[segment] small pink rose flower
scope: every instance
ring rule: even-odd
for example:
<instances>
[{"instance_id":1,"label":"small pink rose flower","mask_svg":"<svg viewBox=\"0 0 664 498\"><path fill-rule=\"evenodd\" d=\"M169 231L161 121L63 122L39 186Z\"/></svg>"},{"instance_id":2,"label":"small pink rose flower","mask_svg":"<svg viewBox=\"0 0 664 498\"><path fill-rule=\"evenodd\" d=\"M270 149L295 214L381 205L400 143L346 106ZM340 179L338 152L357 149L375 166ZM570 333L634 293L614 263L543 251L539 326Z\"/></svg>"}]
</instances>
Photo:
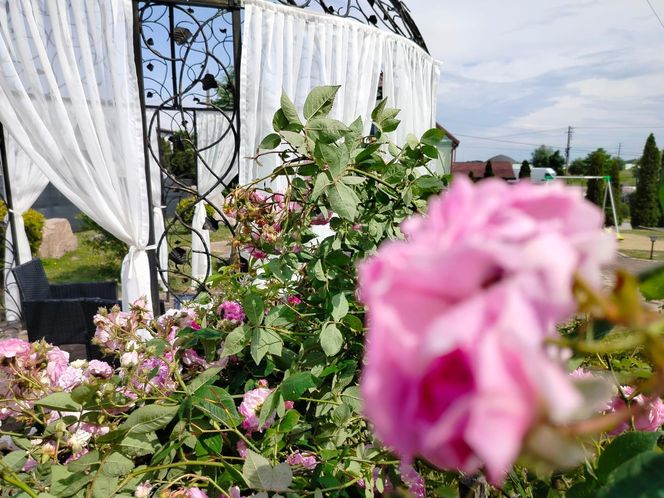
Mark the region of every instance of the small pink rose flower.
<instances>
[{"instance_id":1,"label":"small pink rose flower","mask_svg":"<svg viewBox=\"0 0 664 498\"><path fill-rule=\"evenodd\" d=\"M221 318L232 321L239 322L243 322L246 316L242 306L239 302L235 301L223 301L217 309L217 313Z\"/></svg>"},{"instance_id":2,"label":"small pink rose flower","mask_svg":"<svg viewBox=\"0 0 664 498\"><path fill-rule=\"evenodd\" d=\"M149 481L144 481L135 488L134 493L134 498L148 498L153 487Z\"/></svg>"},{"instance_id":3,"label":"small pink rose flower","mask_svg":"<svg viewBox=\"0 0 664 498\"><path fill-rule=\"evenodd\" d=\"M242 422L242 426L249 435L256 431L261 432L272 425L275 417L273 413L261 427L259 420L260 410L264 402L272 391L266 387L259 387L259 388L251 390L244 394L243 400L240 405L238 411L245 418Z\"/></svg>"},{"instance_id":4,"label":"small pink rose flower","mask_svg":"<svg viewBox=\"0 0 664 498\"><path fill-rule=\"evenodd\" d=\"M308 470L313 470L318 464L316 457L312 453L296 451L287 457L286 462L291 466L301 466Z\"/></svg>"},{"instance_id":5,"label":"small pink rose flower","mask_svg":"<svg viewBox=\"0 0 664 498\"><path fill-rule=\"evenodd\" d=\"M643 431L654 432L659 430L664 423L664 403L660 397L652 398L640 394L631 399L631 405L634 409L645 410L638 414L634 418L634 426L637 431ZM609 413L623 409L626 405L621 395L617 395L609 406ZM631 426L630 421L625 421L610 433L614 436L630 430ZM622 390L625 396L629 398L634 393L634 388L630 386L623 386Z\"/></svg>"},{"instance_id":6,"label":"small pink rose flower","mask_svg":"<svg viewBox=\"0 0 664 498\"><path fill-rule=\"evenodd\" d=\"M236 445L236 449L240 457L245 458L247 454L248 448L246 444L243 440L239 440Z\"/></svg>"},{"instance_id":7,"label":"small pink rose flower","mask_svg":"<svg viewBox=\"0 0 664 498\"><path fill-rule=\"evenodd\" d=\"M0 340L0 360L7 358L13 358L17 356L24 356L29 355L31 347L29 342L15 338L6 339Z\"/></svg>"},{"instance_id":8,"label":"small pink rose flower","mask_svg":"<svg viewBox=\"0 0 664 498\"><path fill-rule=\"evenodd\" d=\"M298 305L302 303L302 299L299 296L295 295L291 295L287 297L287 302L292 305Z\"/></svg>"},{"instance_id":9,"label":"small pink rose flower","mask_svg":"<svg viewBox=\"0 0 664 498\"><path fill-rule=\"evenodd\" d=\"M113 370L111 366L107 363L103 361L97 360L91 360L88 365L86 373L89 376L104 378L109 378L113 375Z\"/></svg>"}]
</instances>

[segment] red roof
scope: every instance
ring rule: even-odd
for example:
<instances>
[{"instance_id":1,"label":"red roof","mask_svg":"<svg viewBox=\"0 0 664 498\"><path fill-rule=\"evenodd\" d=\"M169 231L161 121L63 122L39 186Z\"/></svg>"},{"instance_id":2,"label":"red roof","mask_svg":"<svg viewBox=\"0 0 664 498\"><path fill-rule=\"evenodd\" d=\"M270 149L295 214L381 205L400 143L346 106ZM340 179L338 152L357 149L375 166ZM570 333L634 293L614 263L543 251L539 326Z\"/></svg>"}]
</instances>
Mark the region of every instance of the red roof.
<instances>
[{"instance_id":1,"label":"red roof","mask_svg":"<svg viewBox=\"0 0 664 498\"><path fill-rule=\"evenodd\" d=\"M481 161L470 161L466 162L456 162L452 163L451 170L452 174L462 174L467 176L472 170L474 179L483 178L487 162ZM506 179L515 179L512 163L501 161L491 162L494 176Z\"/></svg>"}]
</instances>

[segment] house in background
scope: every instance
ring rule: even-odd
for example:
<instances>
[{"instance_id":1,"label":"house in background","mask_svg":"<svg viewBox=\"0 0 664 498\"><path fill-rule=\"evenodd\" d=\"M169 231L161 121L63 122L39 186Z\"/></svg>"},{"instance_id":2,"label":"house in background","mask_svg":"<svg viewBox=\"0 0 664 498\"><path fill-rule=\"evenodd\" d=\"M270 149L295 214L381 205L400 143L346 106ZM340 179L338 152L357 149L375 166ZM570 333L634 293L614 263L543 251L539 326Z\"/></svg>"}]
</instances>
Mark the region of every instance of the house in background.
<instances>
[{"instance_id":1,"label":"house in background","mask_svg":"<svg viewBox=\"0 0 664 498\"><path fill-rule=\"evenodd\" d=\"M486 161L477 161L453 162L451 168L452 175L462 175L469 176L471 171L475 179L483 178L487 164L490 160L494 176L502 178L506 180L515 180L513 165L517 162L509 156L501 155L497 155Z\"/></svg>"},{"instance_id":2,"label":"house in background","mask_svg":"<svg viewBox=\"0 0 664 498\"><path fill-rule=\"evenodd\" d=\"M435 169L438 174L451 174L451 167L456 158L456 150L460 143L460 141L440 124L436 122L436 127L445 133L445 138L437 145L440 159ZM432 164L437 163L434 160Z\"/></svg>"}]
</instances>

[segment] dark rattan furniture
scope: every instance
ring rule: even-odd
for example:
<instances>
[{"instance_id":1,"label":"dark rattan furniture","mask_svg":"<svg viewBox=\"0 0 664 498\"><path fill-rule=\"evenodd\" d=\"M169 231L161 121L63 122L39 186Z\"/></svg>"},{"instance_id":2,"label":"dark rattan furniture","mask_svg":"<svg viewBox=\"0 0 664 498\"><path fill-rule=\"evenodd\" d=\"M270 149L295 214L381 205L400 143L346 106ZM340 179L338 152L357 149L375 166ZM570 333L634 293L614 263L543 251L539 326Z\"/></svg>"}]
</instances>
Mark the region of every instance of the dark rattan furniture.
<instances>
[{"instance_id":1,"label":"dark rattan furniture","mask_svg":"<svg viewBox=\"0 0 664 498\"><path fill-rule=\"evenodd\" d=\"M120 303L117 299L117 287L115 282L97 282L54 285L48 282L41 260L34 259L29 262L15 267L13 272L20 291L23 320L26 326L29 340L34 341L44 339L55 346L85 345L85 357L91 359L99 356L97 349L89 343L95 330L92 320L94 315L99 307L110 307Z\"/></svg>"}]
</instances>

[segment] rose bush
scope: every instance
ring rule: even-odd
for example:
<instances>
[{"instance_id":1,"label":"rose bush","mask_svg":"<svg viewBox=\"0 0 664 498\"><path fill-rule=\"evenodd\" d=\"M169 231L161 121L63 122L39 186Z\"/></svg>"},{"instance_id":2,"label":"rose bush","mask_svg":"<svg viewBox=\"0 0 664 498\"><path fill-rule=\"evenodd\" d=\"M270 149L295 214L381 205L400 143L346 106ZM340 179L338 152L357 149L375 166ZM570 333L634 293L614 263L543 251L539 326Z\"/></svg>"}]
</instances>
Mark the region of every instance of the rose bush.
<instances>
[{"instance_id":1,"label":"rose bush","mask_svg":"<svg viewBox=\"0 0 664 498\"><path fill-rule=\"evenodd\" d=\"M308 96L301 116L286 95L256 158L277 153L283 163L273 176L285 176L288 186L282 193L260 189L261 180L232 192L224 209L237 220L234 253L244 258L218 270L197 302L155 318L140 300L129 311L109 310L99 312L95 340L105 358L73 362L56 346L12 340L0 341L0 480L0 496L119 497L418 496L519 496L523 497L644 496L637 484L660 487L662 455L658 450L664 353L662 317L640 304L635 278L618 272L613 291L601 292L599 269L611 256L611 243L599 229L600 214L573 194L558 186L523 187L487 182L472 186L458 180L439 197L449 180L426 170L442 134L434 129L400 147L389 141L399 113L382 101L372 113L376 134L366 137L360 120L348 126L329 118L336 87L321 87ZM577 314L558 331L554 325Z\"/></svg>"}]
</instances>

